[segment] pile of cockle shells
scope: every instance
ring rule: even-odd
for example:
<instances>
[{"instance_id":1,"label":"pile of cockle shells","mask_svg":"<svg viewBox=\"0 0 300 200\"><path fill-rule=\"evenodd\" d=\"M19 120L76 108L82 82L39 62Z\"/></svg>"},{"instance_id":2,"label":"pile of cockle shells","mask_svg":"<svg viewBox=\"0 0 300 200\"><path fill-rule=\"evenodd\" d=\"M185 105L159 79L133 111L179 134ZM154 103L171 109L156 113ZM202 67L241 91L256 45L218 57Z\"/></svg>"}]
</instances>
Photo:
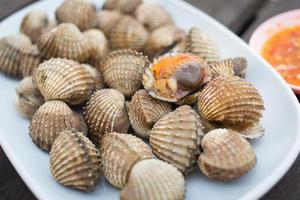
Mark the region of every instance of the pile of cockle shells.
<instances>
[{"instance_id":1,"label":"pile of cockle shells","mask_svg":"<svg viewBox=\"0 0 300 200\"><path fill-rule=\"evenodd\" d=\"M102 173L111 185L121 189L120 198L134 200L184 199L186 189L185 176L198 165L203 174L211 179L222 181L227 181L238 178L248 172L256 163L256 155L247 139L257 138L263 135L264 129L260 123L264 106L263 100L256 88L245 80L247 64L245 58L240 57L221 59L217 45L213 38L199 28L194 27L186 32L177 26L168 12L159 5L138 0L106 0L102 10L97 11L96 6L88 0L66 0L55 10L56 22L51 22L44 11L31 11L23 19L20 29L21 33L0 39L0 69L2 73L15 78L23 78L16 88L15 107L22 115L30 119L29 134L36 145L43 150L50 152L50 170L55 180L65 186L85 191L93 191Z\"/></svg>"}]
</instances>

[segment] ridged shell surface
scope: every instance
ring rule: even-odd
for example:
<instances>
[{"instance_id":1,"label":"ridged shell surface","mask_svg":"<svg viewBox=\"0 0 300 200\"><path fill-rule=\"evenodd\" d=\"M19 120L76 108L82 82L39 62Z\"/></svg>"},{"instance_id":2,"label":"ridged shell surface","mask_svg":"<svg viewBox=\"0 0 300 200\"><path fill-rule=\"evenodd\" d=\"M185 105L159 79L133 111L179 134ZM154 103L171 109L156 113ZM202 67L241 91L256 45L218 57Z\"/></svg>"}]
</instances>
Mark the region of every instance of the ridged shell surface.
<instances>
[{"instance_id":1,"label":"ridged shell surface","mask_svg":"<svg viewBox=\"0 0 300 200\"><path fill-rule=\"evenodd\" d=\"M150 148L144 141L137 137L130 134L125 134L121 133L111 132L112 133L107 133L102 137L101 142L100 149L101 161L101 165L103 169L103 172L108 181L114 186L119 188L123 188L126 184L130 171L134 164L141 160L148 159L152 159L153 155Z\"/></svg>"},{"instance_id":2,"label":"ridged shell surface","mask_svg":"<svg viewBox=\"0 0 300 200\"><path fill-rule=\"evenodd\" d=\"M60 58L53 58L40 64L38 69L34 72L33 78L43 96L44 96L45 100L62 100L70 104L74 105L82 103L88 99L91 94L94 90L95 84L94 80L90 72L83 66L77 62L71 60Z\"/></svg>"},{"instance_id":3,"label":"ridged shell surface","mask_svg":"<svg viewBox=\"0 0 300 200\"><path fill-rule=\"evenodd\" d=\"M205 83L210 80L210 75L208 70L207 65L201 58L195 55L184 53L167 53L154 60L152 64L145 71L143 78L143 82L144 88L148 91L150 95L154 97L165 101L174 102L178 101L186 96L190 93L200 88Z\"/></svg>"},{"instance_id":4,"label":"ridged shell surface","mask_svg":"<svg viewBox=\"0 0 300 200\"><path fill-rule=\"evenodd\" d=\"M96 68L91 66L91 65L86 64L82 64L83 67L89 71L92 76L94 80L95 86L95 90L98 90L104 88L104 80L102 75Z\"/></svg>"},{"instance_id":5,"label":"ridged shell surface","mask_svg":"<svg viewBox=\"0 0 300 200\"><path fill-rule=\"evenodd\" d=\"M95 27L96 21L96 7L91 1L87 0L65 0L57 9L55 13L57 21L61 23L72 23L76 25L81 31L86 30Z\"/></svg>"},{"instance_id":6,"label":"ridged shell surface","mask_svg":"<svg viewBox=\"0 0 300 200\"><path fill-rule=\"evenodd\" d=\"M154 159L149 159L140 161L133 167L128 180L128 184L124 187L120 194L120 199L123 200L183 200L185 196L185 181L183 176L176 168L169 164L160 160Z\"/></svg>"},{"instance_id":7,"label":"ridged shell surface","mask_svg":"<svg viewBox=\"0 0 300 200\"><path fill-rule=\"evenodd\" d=\"M219 51L216 43L211 36L206 33L195 27L191 28L182 45L180 50L186 52L192 53L197 55L199 56L207 62L209 63L212 62L217 62L220 60Z\"/></svg>"},{"instance_id":8,"label":"ridged shell surface","mask_svg":"<svg viewBox=\"0 0 300 200\"><path fill-rule=\"evenodd\" d=\"M97 18L96 27L98 28L108 37L114 25L121 19L123 15L117 11L103 10L102 10L97 13Z\"/></svg>"},{"instance_id":9,"label":"ridged shell surface","mask_svg":"<svg viewBox=\"0 0 300 200\"><path fill-rule=\"evenodd\" d=\"M37 144L40 148L46 151L50 151L52 145L57 137L61 131L68 129L73 128L80 131L84 131L85 128L82 121L79 117L78 114L73 112L68 106L68 105L61 101L48 101L43 104L35 113L32 118L29 129L30 131L30 135L32 138L33 142Z\"/></svg>"},{"instance_id":10,"label":"ridged shell surface","mask_svg":"<svg viewBox=\"0 0 300 200\"><path fill-rule=\"evenodd\" d=\"M34 69L39 65L40 59L39 51L37 50L36 46L32 45L30 39L25 35L21 33L14 35L5 37L0 39L0 71L5 74L9 76L16 77L23 77L30 76Z\"/></svg>"},{"instance_id":11,"label":"ridged shell surface","mask_svg":"<svg viewBox=\"0 0 300 200\"><path fill-rule=\"evenodd\" d=\"M142 0L106 0L105 5L104 3L103 9L111 10L115 10L126 14L133 13L138 6L142 3Z\"/></svg>"},{"instance_id":12,"label":"ridged shell surface","mask_svg":"<svg viewBox=\"0 0 300 200\"><path fill-rule=\"evenodd\" d=\"M235 76L231 77L223 77L221 76L210 81L204 88L199 96L198 109L204 119L210 121L216 121L221 123L224 127L234 129L238 131L242 131L249 128L254 125L257 124L262 116L262 113L264 109L264 103L261 96L258 92L256 88L245 80Z\"/></svg>"},{"instance_id":13,"label":"ridged shell surface","mask_svg":"<svg viewBox=\"0 0 300 200\"><path fill-rule=\"evenodd\" d=\"M216 129L206 134L202 140L201 144L203 151L198 160L198 164L202 172L207 176L212 179L223 181L227 181L238 178L248 172L256 163L256 156L251 146L246 139L242 138L238 133L224 129Z\"/></svg>"},{"instance_id":14,"label":"ridged shell surface","mask_svg":"<svg viewBox=\"0 0 300 200\"><path fill-rule=\"evenodd\" d=\"M142 24L132 17L130 16L124 16L118 21L112 29L109 35L110 43L112 48L115 49L130 49L139 51L142 50L147 42L149 35L148 31L146 30Z\"/></svg>"},{"instance_id":15,"label":"ridged shell surface","mask_svg":"<svg viewBox=\"0 0 300 200\"><path fill-rule=\"evenodd\" d=\"M140 6L136 9L135 13L136 19L142 23L149 31L152 31L160 27L168 25L172 25L174 23L172 18L170 15L164 8L157 4L153 3L148 3L147 2L140 4Z\"/></svg>"},{"instance_id":16,"label":"ridged shell surface","mask_svg":"<svg viewBox=\"0 0 300 200\"><path fill-rule=\"evenodd\" d=\"M91 191L95 188L98 181L100 177L99 160L99 153L92 142L80 132L73 130L66 130L62 131L55 141L51 150L50 155L50 169L53 176L57 182L67 187L68 187L84 191L86 192Z\"/></svg>"},{"instance_id":17,"label":"ridged shell surface","mask_svg":"<svg viewBox=\"0 0 300 200\"><path fill-rule=\"evenodd\" d=\"M175 110L161 118L153 127L150 134L150 143L154 154L159 158L175 166L182 172L186 175L193 168L195 164L200 151L199 147L201 138L203 134L202 130L202 126L198 114L189 106L181 106Z\"/></svg>"},{"instance_id":18,"label":"ridged shell surface","mask_svg":"<svg viewBox=\"0 0 300 200\"><path fill-rule=\"evenodd\" d=\"M110 87L118 90L123 93L126 97L130 97L138 90L142 87L142 77L145 70L150 64L147 57L142 55L143 54L133 50L119 50L110 53L103 61L101 65L100 70L103 76L106 83Z\"/></svg>"},{"instance_id":19,"label":"ridged shell surface","mask_svg":"<svg viewBox=\"0 0 300 200\"><path fill-rule=\"evenodd\" d=\"M17 95L14 103L16 110L23 116L27 118L31 118L38 108L44 103L44 99L36 85L34 85L32 81L32 77L30 76L31 77L26 77L21 81L18 84L16 88L16 95Z\"/></svg>"},{"instance_id":20,"label":"ridged shell surface","mask_svg":"<svg viewBox=\"0 0 300 200\"><path fill-rule=\"evenodd\" d=\"M45 33L38 39L37 44L38 48L40 51L42 56L47 59L60 57L61 58L65 58L75 60L79 62L85 61L89 56L88 43L83 35L78 28L74 25L70 23L63 23Z\"/></svg>"},{"instance_id":21,"label":"ridged shell surface","mask_svg":"<svg viewBox=\"0 0 300 200\"><path fill-rule=\"evenodd\" d=\"M90 132L94 138L98 138L99 141L101 137L104 133L113 132L127 133L129 126L129 121L127 113L125 106L125 99L122 93L116 90L112 89L101 89L103 90L98 90L93 93L89 100L84 108L84 116Z\"/></svg>"},{"instance_id":22,"label":"ridged shell surface","mask_svg":"<svg viewBox=\"0 0 300 200\"><path fill-rule=\"evenodd\" d=\"M167 25L169 26L165 26L158 28L151 33L145 48L145 52L151 59L160 55L165 51L166 51L182 39L184 38L185 34L183 30L173 25Z\"/></svg>"},{"instance_id":23,"label":"ridged shell surface","mask_svg":"<svg viewBox=\"0 0 300 200\"><path fill-rule=\"evenodd\" d=\"M137 134L142 137L149 137L150 133L151 130L154 124L165 115L169 113L173 110L171 105L170 103L159 100L152 97L144 90L140 90L135 93L135 94L132 98L132 99L129 105L129 119L132 127Z\"/></svg>"}]
</instances>

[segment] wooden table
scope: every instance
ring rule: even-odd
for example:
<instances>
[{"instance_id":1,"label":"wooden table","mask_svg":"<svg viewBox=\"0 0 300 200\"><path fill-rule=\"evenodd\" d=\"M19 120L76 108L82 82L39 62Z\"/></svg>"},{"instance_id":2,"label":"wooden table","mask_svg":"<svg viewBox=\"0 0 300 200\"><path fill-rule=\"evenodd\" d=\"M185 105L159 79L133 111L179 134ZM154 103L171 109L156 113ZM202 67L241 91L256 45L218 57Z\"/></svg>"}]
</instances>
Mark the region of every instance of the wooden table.
<instances>
[{"instance_id":1,"label":"wooden table","mask_svg":"<svg viewBox=\"0 0 300 200\"><path fill-rule=\"evenodd\" d=\"M266 19L278 13L293 9L300 8L300 0L222 0L185 0L188 2L203 10L215 18L234 32L247 42L254 29ZM0 199L8 200L9 199L19 200L24 199L29 200L36 199L19 176L9 161L1 148L0 149ZM300 157L299 157L286 175L281 179L279 183L266 194L262 199L270 200L279 199L300 199ZM6 16L35 1L36 0L0 0L0 20L4 19Z\"/></svg>"}]
</instances>

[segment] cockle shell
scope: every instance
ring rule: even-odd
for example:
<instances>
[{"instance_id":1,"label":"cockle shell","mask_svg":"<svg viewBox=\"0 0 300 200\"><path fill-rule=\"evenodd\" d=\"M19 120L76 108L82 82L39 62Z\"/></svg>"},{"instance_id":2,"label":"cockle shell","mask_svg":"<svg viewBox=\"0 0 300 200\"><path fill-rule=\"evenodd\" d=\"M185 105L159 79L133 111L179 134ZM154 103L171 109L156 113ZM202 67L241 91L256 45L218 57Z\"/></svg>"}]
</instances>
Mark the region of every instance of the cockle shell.
<instances>
[{"instance_id":1,"label":"cockle shell","mask_svg":"<svg viewBox=\"0 0 300 200\"><path fill-rule=\"evenodd\" d=\"M194 27L189 30L188 34L185 39L184 42L179 48L180 51L187 52L195 54L199 56L207 62L209 63L212 62L217 62L220 60L219 51L216 43L211 36L206 33L195 27Z\"/></svg>"},{"instance_id":2,"label":"cockle shell","mask_svg":"<svg viewBox=\"0 0 300 200\"><path fill-rule=\"evenodd\" d=\"M240 78L245 78L246 76L247 64L248 66L247 60L243 57L235 57L234 59L233 57L233 62L232 62L234 74L237 76L242 77Z\"/></svg>"},{"instance_id":3,"label":"cockle shell","mask_svg":"<svg viewBox=\"0 0 300 200\"><path fill-rule=\"evenodd\" d=\"M97 13L96 23L96 27L100 29L108 38L109 36L109 34L114 26L114 25L124 16L117 11L103 10L102 10Z\"/></svg>"},{"instance_id":4,"label":"cockle shell","mask_svg":"<svg viewBox=\"0 0 300 200\"><path fill-rule=\"evenodd\" d=\"M113 132L127 133L129 126L129 122L127 112L125 108L125 99L123 95L119 91L112 89L101 89L103 90L98 90L93 93L89 100L84 108L84 116L90 132L93 138L98 138L98 143L104 133Z\"/></svg>"},{"instance_id":5,"label":"cockle shell","mask_svg":"<svg viewBox=\"0 0 300 200\"><path fill-rule=\"evenodd\" d=\"M129 119L132 127L137 134L142 137L149 137L152 126L160 119L165 115L171 112L172 110L172 105L167 102L163 102L163 101L156 99L150 96L149 95L146 90L140 90L135 93L135 94L132 98L132 99L129 106Z\"/></svg>"},{"instance_id":6,"label":"cockle shell","mask_svg":"<svg viewBox=\"0 0 300 200\"><path fill-rule=\"evenodd\" d=\"M109 35L110 43L112 48L115 49L130 49L139 51L143 49L148 39L149 35L148 31L144 28L142 24L132 17L130 16L124 16L117 22L111 31Z\"/></svg>"},{"instance_id":7,"label":"cockle shell","mask_svg":"<svg viewBox=\"0 0 300 200\"><path fill-rule=\"evenodd\" d=\"M98 90L104 88L104 80L102 75L96 68L91 66L91 65L86 64L82 64L83 67L89 71L92 76L94 80L95 86L95 90Z\"/></svg>"},{"instance_id":8,"label":"cockle shell","mask_svg":"<svg viewBox=\"0 0 300 200\"><path fill-rule=\"evenodd\" d=\"M129 176L128 183L123 189L120 194L120 199L123 200L183 200L185 195L185 181L183 176L176 168L169 164L160 160L154 159L146 159L148 160L143 160L134 165Z\"/></svg>"},{"instance_id":9,"label":"cockle shell","mask_svg":"<svg viewBox=\"0 0 300 200\"><path fill-rule=\"evenodd\" d=\"M145 49L145 53L151 58L157 57L170 48L182 39L184 38L185 34L185 32L181 29L173 25L167 25L169 26L164 26L157 29L153 31L150 35L147 43Z\"/></svg>"},{"instance_id":10,"label":"cockle shell","mask_svg":"<svg viewBox=\"0 0 300 200\"><path fill-rule=\"evenodd\" d=\"M223 181L227 181L238 178L248 172L256 163L256 156L251 146L246 139L242 138L238 133L224 129L216 129L206 134L202 140L201 144L203 151L198 160L198 164L201 170L204 174L210 178L217 180Z\"/></svg>"},{"instance_id":11,"label":"cockle shell","mask_svg":"<svg viewBox=\"0 0 300 200\"><path fill-rule=\"evenodd\" d=\"M20 30L21 32L25 34L30 38L33 43L35 43L40 36L48 27L50 23L49 22L48 17L46 12L37 10L32 10L34 11L30 11L23 19L21 23Z\"/></svg>"},{"instance_id":12,"label":"cockle shell","mask_svg":"<svg viewBox=\"0 0 300 200\"><path fill-rule=\"evenodd\" d=\"M101 161L101 165L103 169L103 172L108 181L114 186L120 188L124 187L128 178L130 171L134 164L139 161L145 159L152 159L153 155L149 146L140 139L130 134L125 134L121 133L111 132L112 133L107 133L102 137L101 142L100 149Z\"/></svg>"},{"instance_id":13,"label":"cockle shell","mask_svg":"<svg viewBox=\"0 0 300 200\"><path fill-rule=\"evenodd\" d=\"M157 4L153 3L149 3L145 2L145 3L140 4L138 8L136 9L135 13L136 19L142 23L150 31L152 31L160 27L168 25L172 25L174 23L172 18L170 15L164 8Z\"/></svg>"},{"instance_id":14,"label":"cockle shell","mask_svg":"<svg viewBox=\"0 0 300 200\"><path fill-rule=\"evenodd\" d=\"M57 21L60 23L71 23L77 26L82 31L95 27L96 21L95 22L96 14L96 7L91 1L87 0L65 0L57 9L55 13Z\"/></svg>"},{"instance_id":15,"label":"cockle shell","mask_svg":"<svg viewBox=\"0 0 300 200\"><path fill-rule=\"evenodd\" d=\"M142 55L143 54L133 50L116 50L118 51L111 52L103 61L101 65L100 70L101 71L105 81L109 87L116 89L123 93L126 97L130 97L138 90L142 87L142 77L145 70L149 65L150 63L147 57Z\"/></svg>"},{"instance_id":16,"label":"cockle shell","mask_svg":"<svg viewBox=\"0 0 300 200\"><path fill-rule=\"evenodd\" d=\"M34 69L39 65L40 59L39 51L37 49L31 42L29 38L25 34L20 33L15 35L5 37L0 39L0 71L7 75L14 77L23 77L30 76Z\"/></svg>"},{"instance_id":17,"label":"cockle shell","mask_svg":"<svg viewBox=\"0 0 300 200\"><path fill-rule=\"evenodd\" d=\"M41 54L44 58L49 59L53 57L55 58L57 57L70 59L75 60L79 62L83 62L89 57L88 42L84 36L76 26L70 23L63 23L45 33L38 39L37 44L39 50L40 50Z\"/></svg>"},{"instance_id":18,"label":"cockle shell","mask_svg":"<svg viewBox=\"0 0 300 200\"><path fill-rule=\"evenodd\" d=\"M188 105L192 106L193 105L198 101L198 97L200 93L203 88L201 86L200 90L198 90L186 96L179 100L180 101L174 102L178 105Z\"/></svg>"},{"instance_id":19,"label":"cockle shell","mask_svg":"<svg viewBox=\"0 0 300 200\"><path fill-rule=\"evenodd\" d=\"M208 83L202 91L199 96L198 105L198 109L204 119L210 121L216 121L221 123L224 127L233 129L239 132L243 131L257 124L262 116L262 113L264 109L264 104L262 98L255 87L253 86L245 80L235 76L231 77L227 77L219 76Z\"/></svg>"},{"instance_id":20,"label":"cockle shell","mask_svg":"<svg viewBox=\"0 0 300 200\"><path fill-rule=\"evenodd\" d=\"M42 106L40 106L33 116L29 128L32 139L40 148L46 151L50 151L52 145L55 140L60 132L66 129L73 128L80 131L85 131L86 127L82 125L85 124L76 112L75 114L64 102L55 100L56 101L49 101L45 102Z\"/></svg>"},{"instance_id":21,"label":"cockle shell","mask_svg":"<svg viewBox=\"0 0 300 200\"><path fill-rule=\"evenodd\" d=\"M51 150L50 155L50 169L53 176L57 182L65 186L88 192L94 189L100 177L100 171L99 167L100 163L99 158L99 152L91 141L81 132L71 129L73 130L65 130L61 132L55 141Z\"/></svg>"},{"instance_id":22,"label":"cockle shell","mask_svg":"<svg viewBox=\"0 0 300 200\"><path fill-rule=\"evenodd\" d=\"M106 0L105 5L104 3L103 9L111 10L115 10L126 14L133 13L138 6L142 3L142 0Z\"/></svg>"},{"instance_id":23,"label":"cockle shell","mask_svg":"<svg viewBox=\"0 0 300 200\"><path fill-rule=\"evenodd\" d=\"M200 152L199 147L201 138L203 134L202 127L198 114L189 106L181 106L174 111L166 115L159 120L153 127L150 134L150 143L154 154L159 158L173 165L185 174L187 174L194 166L196 162L198 156Z\"/></svg>"},{"instance_id":24,"label":"cockle shell","mask_svg":"<svg viewBox=\"0 0 300 200\"><path fill-rule=\"evenodd\" d=\"M87 100L95 88L95 82L91 73L83 66L79 63L72 60L65 59L61 58L51 58L51 59L40 64L38 68L33 75L33 79L37 85L40 91L46 100L62 100L70 104L75 105L82 103Z\"/></svg>"},{"instance_id":25,"label":"cockle shell","mask_svg":"<svg viewBox=\"0 0 300 200\"><path fill-rule=\"evenodd\" d=\"M154 97L162 100L171 102L175 102L179 100L200 87L210 79L206 63L202 59L197 56L191 54L179 53L174 53L170 54L166 54L154 60L152 64L147 68L143 77L143 84L145 89L148 90L149 94Z\"/></svg>"},{"instance_id":26,"label":"cockle shell","mask_svg":"<svg viewBox=\"0 0 300 200\"><path fill-rule=\"evenodd\" d=\"M19 82L16 88L16 95L17 95L14 103L15 105L16 110L23 116L27 118L31 118L38 108L44 103L44 99L36 85L33 84L31 75L30 77L26 77L20 82Z\"/></svg>"}]
</instances>

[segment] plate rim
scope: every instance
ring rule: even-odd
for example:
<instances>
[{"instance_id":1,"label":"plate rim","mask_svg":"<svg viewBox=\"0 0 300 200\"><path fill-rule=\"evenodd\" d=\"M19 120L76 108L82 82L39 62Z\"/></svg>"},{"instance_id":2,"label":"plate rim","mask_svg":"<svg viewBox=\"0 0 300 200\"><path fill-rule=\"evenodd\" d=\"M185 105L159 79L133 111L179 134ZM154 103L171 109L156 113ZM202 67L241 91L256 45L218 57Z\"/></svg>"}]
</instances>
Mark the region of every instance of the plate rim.
<instances>
[{"instance_id":1,"label":"plate rim","mask_svg":"<svg viewBox=\"0 0 300 200\"><path fill-rule=\"evenodd\" d=\"M300 107L298 101L296 97L288 85L272 66L265 61L260 55L248 46L245 42L226 27L203 11L188 3L182 0L165 0L165 5L170 3L180 7L184 7L188 11L198 16L201 12L202 17L210 23L227 34L240 45L249 50L253 56L265 65L270 70L286 91L289 98L293 104L296 109L297 117L300 122ZM292 145L288 150L288 154L283 162L275 168L269 176L264 179L261 183L255 186L255 188L250 190L241 197L240 199L246 200L257 199L261 197L275 185L279 181L292 165L296 159L299 153L300 149L300 129L300 123L298 123L296 132L297 136ZM22 163L19 159L15 159L13 155L9 153L11 148L10 145L4 145L3 133L0 133L0 145L11 163L26 185L38 199L44 199L45 195L43 191L38 188L35 184L31 182L30 174L26 174L21 167ZM45 0L32 3L18 10L0 21L0 24L12 17L17 13L22 11L27 8L33 5L45 3Z\"/></svg>"}]
</instances>

